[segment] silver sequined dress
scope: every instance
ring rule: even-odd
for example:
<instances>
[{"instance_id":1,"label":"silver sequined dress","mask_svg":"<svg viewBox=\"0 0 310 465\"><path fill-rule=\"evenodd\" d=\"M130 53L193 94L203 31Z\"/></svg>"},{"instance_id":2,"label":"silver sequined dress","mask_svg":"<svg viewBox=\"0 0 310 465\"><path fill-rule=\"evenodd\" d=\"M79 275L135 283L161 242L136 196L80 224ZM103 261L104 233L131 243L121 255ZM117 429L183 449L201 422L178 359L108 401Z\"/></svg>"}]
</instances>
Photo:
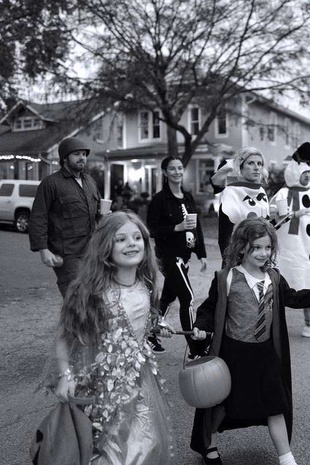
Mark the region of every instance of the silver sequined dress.
<instances>
[{"instance_id":1,"label":"silver sequined dress","mask_svg":"<svg viewBox=\"0 0 310 465\"><path fill-rule=\"evenodd\" d=\"M100 455L91 462L92 465L168 465L172 464L173 450L168 407L160 380L157 373L157 366L147 342L147 336L151 325L150 314L150 299L149 292L141 282L131 288L111 289L104 295L104 303L107 310L107 330L102 336L102 342L98 350L88 352L92 354L94 360L88 360L86 373L80 387L84 384L90 393L95 394L96 401L90 406L86 407L85 412L90 418L97 433L95 441L95 449Z\"/></svg>"}]
</instances>

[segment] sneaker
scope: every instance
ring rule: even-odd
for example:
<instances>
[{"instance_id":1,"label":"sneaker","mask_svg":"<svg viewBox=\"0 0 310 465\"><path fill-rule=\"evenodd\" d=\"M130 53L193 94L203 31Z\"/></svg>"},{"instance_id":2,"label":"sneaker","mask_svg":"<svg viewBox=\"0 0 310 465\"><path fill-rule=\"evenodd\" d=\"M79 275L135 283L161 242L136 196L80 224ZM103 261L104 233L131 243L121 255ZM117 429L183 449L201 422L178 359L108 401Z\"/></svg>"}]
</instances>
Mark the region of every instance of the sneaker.
<instances>
[{"instance_id":1,"label":"sneaker","mask_svg":"<svg viewBox=\"0 0 310 465\"><path fill-rule=\"evenodd\" d=\"M152 336L148 337L148 343L151 349L154 354L162 354L166 352L166 349L162 347L160 343L158 338L155 336Z\"/></svg>"},{"instance_id":2,"label":"sneaker","mask_svg":"<svg viewBox=\"0 0 310 465\"><path fill-rule=\"evenodd\" d=\"M301 334L303 337L307 337L310 338L310 326L305 326Z\"/></svg>"},{"instance_id":3,"label":"sneaker","mask_svg":"<svg viewBox=\"0 0 310 465\"><path fill-rule=\"evenodd\" d=\"M201 357L198 355L196 355L189 353L187 359L188 357L188 360L189 362L197 359Z\"/></svg>"}]
</instances>

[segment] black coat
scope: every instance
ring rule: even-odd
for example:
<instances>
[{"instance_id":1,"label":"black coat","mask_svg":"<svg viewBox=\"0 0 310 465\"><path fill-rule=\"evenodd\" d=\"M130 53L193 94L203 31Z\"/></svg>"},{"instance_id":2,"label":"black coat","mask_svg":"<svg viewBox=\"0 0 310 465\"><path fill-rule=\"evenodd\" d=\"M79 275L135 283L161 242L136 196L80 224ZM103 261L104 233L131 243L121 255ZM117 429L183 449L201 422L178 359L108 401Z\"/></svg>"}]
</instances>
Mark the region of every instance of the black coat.
<instances>
[{"instance_id":1,"label":"black coat","mask_svg":"<svg viewBox=\"0 0 310 465\"><path fill-rule=\"evenodd\" d=\"M183 258L186 262L190 257L192 252L196 253L198 259L206 257L206 252L203 234L199 218L197 218L197 228L187 233L192 234L195 240L195 247L191 248L187 247L186 231L178 232L174 231L175 226L183 221L183 214L181 204L184 204L188 213L197 213L196 205L193 197L189 192L183 191L184 195L184 199L179 199L174 196L166 183L162 190L154 196L148 208L147 220L147 224L150 231L151 235L155 240L155 248L157 257L161 259L177 256Z\"/></svg>"},{"instance_id":2,"label":"black coat","mask_svg":"<svg viewBox=\"0 0 310 465\"><path fill-rule=\"evenodd\" d=\"M289 341L285 315L285 306L293 308L305 308L310 306L310 290L306 289L298 291L289 287L288 283L279 273L277 269L271 269L269 272L273 287L274 292L273 299L273 319L271 333L275 349L280 361L283 375L283 380L288 396L290 403L290 411L285 417L289 438L291 438L292 430L292 394L291 369ZM227 302L227 293L226 280L229 270L224 269L216 273L211 285L208 298L203 302L197 310L197 317L194 325L200 329L209 332L214 332L211 347L211 354L220 355L222 337L225 325ZM224 406L217 406L211 409L196 409L191 442L191 448L201 454L205 454L210 444L211 437L211 433L220 429L220 425L225 417ZM256 424L266 424L266 422L262 423L257 422ZM252 421L248 426L254 425ZM233 423L230 428L234 428Z\"/></svg>"}]
</instances>

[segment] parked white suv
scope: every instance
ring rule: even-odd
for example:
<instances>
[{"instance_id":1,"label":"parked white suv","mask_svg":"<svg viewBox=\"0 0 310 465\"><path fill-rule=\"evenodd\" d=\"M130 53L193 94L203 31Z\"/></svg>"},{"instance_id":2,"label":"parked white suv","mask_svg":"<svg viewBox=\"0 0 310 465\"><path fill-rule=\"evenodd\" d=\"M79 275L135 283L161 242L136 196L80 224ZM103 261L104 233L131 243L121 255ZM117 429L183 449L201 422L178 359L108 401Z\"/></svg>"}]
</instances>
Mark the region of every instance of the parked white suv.
<instances>
[{"instance_id":1,"label":"parked white suv","mask_svg":"<svg viewBox=\"0 0 310 465\"><path fill-rule=\"evenodd\" d=\"M9 223L14 224L17 230L22 233L28 232L28 226L29 218L32 206L36 193L37 188L41 181L15 180L6 179L4 180L0 180L0 223Z\"/></svg>"}]
</instances>

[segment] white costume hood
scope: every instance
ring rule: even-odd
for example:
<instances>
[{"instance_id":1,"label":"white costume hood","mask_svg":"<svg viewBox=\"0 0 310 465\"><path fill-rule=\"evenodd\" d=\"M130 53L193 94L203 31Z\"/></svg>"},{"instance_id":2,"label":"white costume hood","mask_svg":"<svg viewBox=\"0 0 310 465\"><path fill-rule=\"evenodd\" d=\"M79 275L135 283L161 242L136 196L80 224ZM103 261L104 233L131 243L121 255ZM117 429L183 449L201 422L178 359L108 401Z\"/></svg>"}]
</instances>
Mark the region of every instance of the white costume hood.
<instances>
[{"instance_id":1,"label":"white costume hood","mask_svg":"<svg viewBox=\"0 0 310 465\"><path fill-rule=\"evenodd\" d=\"M310 187L310 183L306 186L301 186L300 181L300 177L302 173L306 171L310 171L310 166L306 163L299 163L292 159L288 164L284 172L284 177L287 187L303 187L305 188Z\"/></svg>"}]
</instances>

